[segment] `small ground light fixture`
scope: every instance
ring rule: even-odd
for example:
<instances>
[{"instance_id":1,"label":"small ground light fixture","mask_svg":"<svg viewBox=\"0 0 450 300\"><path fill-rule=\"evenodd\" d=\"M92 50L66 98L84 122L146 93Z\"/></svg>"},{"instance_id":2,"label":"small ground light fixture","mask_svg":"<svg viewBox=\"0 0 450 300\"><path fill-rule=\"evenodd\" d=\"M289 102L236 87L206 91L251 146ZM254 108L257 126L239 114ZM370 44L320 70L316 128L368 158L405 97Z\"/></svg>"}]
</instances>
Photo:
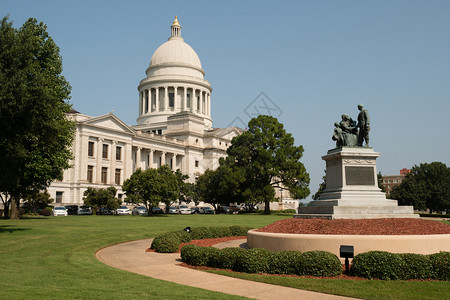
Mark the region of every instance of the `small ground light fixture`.
<instances>
[{"instance_id":1,"label":"small ground light fixture","mask_svg":"<svg viewBox=\"0 0 450 300\"><path fill-rule=\"evenodd\" d=\"M189 233L191 232L191 228L190 227L186 227L185 229L184 227L184 232L185 230L188 234Z\"/></svg>"},{"instance_id":2,"label":"small ground light fixture","mask_svg":"<svg viewBox=\"0 0 450 300\"><path fill-rule=\"evenodd\" d=\"M346 272L349 272L349 258L353 258L354 256L354 248L353 246L345 245L341 245L340 248L340 256L341 258L345 258L345 264Z\"/></svg>"}]
</instances>

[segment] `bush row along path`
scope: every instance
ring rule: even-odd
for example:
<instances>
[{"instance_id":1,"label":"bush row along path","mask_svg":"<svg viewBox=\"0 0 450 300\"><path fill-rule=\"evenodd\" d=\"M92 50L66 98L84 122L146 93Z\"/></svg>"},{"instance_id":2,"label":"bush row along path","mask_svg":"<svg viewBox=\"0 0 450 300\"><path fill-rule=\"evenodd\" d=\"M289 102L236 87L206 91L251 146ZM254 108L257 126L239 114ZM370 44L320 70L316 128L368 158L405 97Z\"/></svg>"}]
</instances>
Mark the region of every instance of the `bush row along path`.
<instances>
[{"instance_id":1,"label":"bush row along path","mask_svg":"<svg viewBox=\"0 0 450 300\"><path fill-rule=\"evenodd\" d=\"M256 299L265 299L263 300L280 299L286 300L293 299L300 299L304 300L313 299L353 299L345 297L314 292L285 287L277 286L218 275L179 266L181 262L180 253L164 254L165 253L146 252L153 239L145 239L118 244L104 248L96 252L96 258L102 262L112 267L151 277L184 285L235 295ZM246 238L227 242L216 245L218 248L229 247L237 247L241 244L246 242Z\"/></svg>"}]
</instances>

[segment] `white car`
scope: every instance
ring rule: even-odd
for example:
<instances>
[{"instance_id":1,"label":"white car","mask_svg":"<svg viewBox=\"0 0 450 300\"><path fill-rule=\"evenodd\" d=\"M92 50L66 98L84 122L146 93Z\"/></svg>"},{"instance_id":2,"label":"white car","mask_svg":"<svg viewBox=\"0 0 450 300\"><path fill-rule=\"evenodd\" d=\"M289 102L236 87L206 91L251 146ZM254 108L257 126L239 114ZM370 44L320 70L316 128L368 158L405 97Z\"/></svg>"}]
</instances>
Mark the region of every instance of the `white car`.
<instances>
[{"instance_id":1,"label":"white car","mask_svg":"<svg viewBox=\"0 0 450 300\"><path fill-rule=\"evenodd\" d=\"M53 212L53 216L68 216L68 212L66 208L61 206L56 206L58 207L54 207Z\"/></svg>"},{"instance_id":2,"label":"white car","mask_svg":"<svg viewBox=\"0 0 450 300\"><path fill-rule=\"evenodd\" d=\"M179 214L179 209L176 207L170 207L169 210L169 214Z\"/></svg>"},{"instance_id":3,"label":"white car","mask_svg":"<svg viewBox=\"0 0 450 300\"><path fill-rule=\"evenodd\" d=\"M80 215L91 215L93 214L91 208L88 206L80 206L78 209L77 214Z\"/></svg>"},{"instance_id":4,"label":"white car","mask_svg":"<svg viewBox=\"0 0 450 300\"><path fill-rule=\"evenodd\" d=\"M179 213L182 214L191 214L191 209L184 205L183 205L179 207Z\"/></svg>"},{"instance_id":5,"label":"white car","mask_svg":"<svg viewBox=\"0 0 450 300\"><path fill-rule=\"evenodd\" d=\"M128 207L124 206L120 206L116 211L117 215L131 215L131 211Z\"/></svg>"}]
</instances>

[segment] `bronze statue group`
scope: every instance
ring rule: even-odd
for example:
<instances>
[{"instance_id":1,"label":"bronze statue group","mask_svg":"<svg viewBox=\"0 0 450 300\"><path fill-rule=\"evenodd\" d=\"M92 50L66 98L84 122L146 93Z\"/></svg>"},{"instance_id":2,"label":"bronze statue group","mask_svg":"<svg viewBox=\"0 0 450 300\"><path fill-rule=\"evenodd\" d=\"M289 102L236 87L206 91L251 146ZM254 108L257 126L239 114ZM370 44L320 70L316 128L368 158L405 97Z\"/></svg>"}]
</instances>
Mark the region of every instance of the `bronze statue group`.
<instances>
[{"instance_id":1,"label":"bronze statue group","mask_svg":"<svg viewBox=\"0 0 450 300\"><path fill-rule=\"evenodd\" d=\"M344 146L355 147L357 146L362 147L365 140L365 146L369 148L369 142L370 120L368 110L364 108L362 104L359 104L358 107L359 113L357 118L358 122L354 121L351 117L346 114L341 115L342 120L334 124L335 126L333 135L332 140L336 141L336 147L340 147Z\"/></svg>"}]
</instances>

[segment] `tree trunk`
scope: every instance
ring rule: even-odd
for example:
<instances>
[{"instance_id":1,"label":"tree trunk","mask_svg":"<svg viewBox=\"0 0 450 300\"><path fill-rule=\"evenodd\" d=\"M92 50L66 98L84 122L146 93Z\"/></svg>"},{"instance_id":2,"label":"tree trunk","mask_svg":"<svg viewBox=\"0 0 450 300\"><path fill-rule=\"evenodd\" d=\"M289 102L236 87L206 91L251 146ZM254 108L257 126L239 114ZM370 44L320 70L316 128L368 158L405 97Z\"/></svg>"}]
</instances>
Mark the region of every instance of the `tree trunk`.
<instances>
[{"instance_id":1,"label":"tree trunk","mask_svg":"<svg viewBox=\"0 0 450 300\"><path fill-rule=\"evenodd\" d=\"M16 220L20 219L19 215L20 207L20 197L12 197L11 202L11 212L10 219L14 219Z\"/></svg>"},{"instance_id":2,"label":"tree trunk","mask_svg":"<svg viewBox=\"0 0 450 300\"><path fill-rule=\"evenodd\" d=\"M270 202L267 198L264 203L265 203L264 214L264 215L268 215L271 214L270 209Z\"/></svg>"}]
</instances>

